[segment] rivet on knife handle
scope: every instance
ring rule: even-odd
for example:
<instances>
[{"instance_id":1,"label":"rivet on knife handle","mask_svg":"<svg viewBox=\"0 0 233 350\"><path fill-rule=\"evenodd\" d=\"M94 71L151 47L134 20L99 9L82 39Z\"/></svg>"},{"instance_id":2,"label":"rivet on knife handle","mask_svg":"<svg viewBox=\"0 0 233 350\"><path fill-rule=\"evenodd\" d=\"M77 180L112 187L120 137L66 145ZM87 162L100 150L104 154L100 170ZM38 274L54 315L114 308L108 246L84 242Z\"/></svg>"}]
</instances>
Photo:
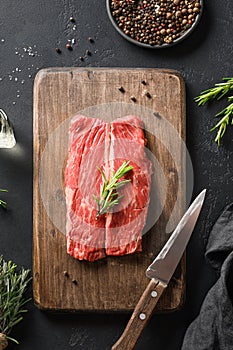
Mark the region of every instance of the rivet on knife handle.
<instances>
[{"instance_id":1,"label":"rivet on knife handle","mask_svg":"<svg viewBox=\"0 0 233 350\"><path fill-rule=\"evenodd\" d=\"M117 342L113 345L112 350L132 350L135 348L137 341L150 318L155 307L160 297L167 286L167 285L153 278L149 283L147 287L141 297L127 325L123 333Z\"/></svg>"}]
</instances>

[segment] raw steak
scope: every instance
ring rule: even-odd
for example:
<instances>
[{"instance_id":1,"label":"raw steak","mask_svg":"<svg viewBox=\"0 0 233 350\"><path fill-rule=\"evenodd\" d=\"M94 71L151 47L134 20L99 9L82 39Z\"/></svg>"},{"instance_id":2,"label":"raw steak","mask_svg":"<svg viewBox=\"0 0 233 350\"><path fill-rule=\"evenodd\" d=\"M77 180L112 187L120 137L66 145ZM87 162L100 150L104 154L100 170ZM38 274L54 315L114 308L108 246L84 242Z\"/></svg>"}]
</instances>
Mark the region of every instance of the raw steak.
<instances>
[{"instance_id":1,"label":"raw steak","mask_svg":"<svg viewBox=\"0 0 233 350\"><path fill-rule=\"evenodd\" d=\"M79 260L95 261L109 255L120 255L129 254L137 251L141 251L142 231L145 224L149 202L149 198L151 171L151 164L145 153L145 140L142 122L138 117L130 116L118 119L111 124L99 120L78 115L71 121L70 134L70 141L68 157L65 173L65 186L67 209L67 252ZM124 195L119 204L113 208L112 212L96 218L97 213L96 204L93 198L93 194L99 195L103 179L97 169L98 165L105 172L106 176L110 176L111 171L116 171L125 159L135 168L125 176L132 180L118 191Z\"/></svg>"},{"instance_id":2,"label":"raw steak","mask_svg":"<svg viewBox=\"0 0 233 350\"><path fill-rule=\"evenodd\" d=\"M130 164L134 167L128 177L132 181L122 188L122 191L124 196L118 206L113 213L108 214L106 220L106 255L122 255L131 253L142 250L142 231L146 221L149 202L149 194L151 179L151 163L145 155L145 137L143 131L143 125L141 120L134 116L123 117L118 119L111 124L110 137L111 142L110 149L110 163L113 171L116 171L125 159L130 160Z\"/></svg>"},{"instance_id":3,"label":"raw steak","mask_svg":"<svg viewBox=\"0 0 233 350\"><path fill-rule=\"evenodd\" d=\"M78 114L72 121L70 129L70 144L67 163L65 173L65 187L67 210L67 222L66 226L67 238L67 252L71 255L80 260L87 260L92 261L103 258L105 254L104 248L105 244L105 217L100 217L99 220L96 220L97 211L94 206L89 203L91 191L89 188L88 196L84 196L87 191L86 185L91 186L88 182L93 180L92 174L88 168L88 154L98 145L105 145L105 139L108 134L108 125L101 120L88 118ZM98 160L93 157L97 162L96 166L104 163L104 153L98 152ZM96 175L100 177L95 170ZM97 183L99 181L95 179Z\"/></svg>"}]
</instances>

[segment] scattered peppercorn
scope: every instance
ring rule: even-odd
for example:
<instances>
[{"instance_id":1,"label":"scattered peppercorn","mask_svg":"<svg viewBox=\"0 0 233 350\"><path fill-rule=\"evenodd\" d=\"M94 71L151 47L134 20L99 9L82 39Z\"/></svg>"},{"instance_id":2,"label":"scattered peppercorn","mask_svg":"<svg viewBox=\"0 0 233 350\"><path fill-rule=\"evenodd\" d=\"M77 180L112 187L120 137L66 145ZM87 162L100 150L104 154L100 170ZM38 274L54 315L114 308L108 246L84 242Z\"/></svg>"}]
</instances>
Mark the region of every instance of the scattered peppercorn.
<instances>
[{"instance_id":1,"label":"scattered peppercorn","mask_svg":"<svg viewBox=\"0 0 233 350\"><path fill-rule=\"evenodd\" d=\"M121 88L120 86L118 90L123 93L125 92L125 90L121 85Z\"/></svg>"},{"instance_id":2,"label":"scattered peppercorn","mask_svg":"<svg viewBox=\"0 0 233 350\"><path fill-rule=\"evenodd\" d=\"M136 97L135 96L131 96L130 99L134 102L136 102Z\"/></svg>"},{"instance_id":3,"label":"scattered peppercorn","mask_svg":"<svg viewBox=\"0 0 233 350\"><path fill-rule=\"evenodd\" d=\"M87 50L86 51L86 55L91 56L92 55L91 51Z\"/></svg>"},{"instance_id":4,"label":"scattered peppercorn","mask_svg":"<svg viewBox=\"0 0 233 350\"><path fill-rule=\"evenodd\" d=\"M200 12L201 5L199 0L188 1L186 0L145 0L141 1L135 0L110 0L111 11L116 23L123 32L125 34L138 42L152 46L160 46L164 44L170 44L183 35L193 24L196 20L197 16Z\"/></svg>"},{"instance_id":5,"label":"scattered peppercorn","mask_svg":"<svg viewBox=\"0 0 233 350\"><path fill-rule=\"evenodd\" d=\"M61 54L61 49L59 48L57 48L55 49L58 54Z\"/></svg>"},{"instance_id":6,"label":"scattered peppercorn","mask_svg":"<svg viewBox=\"0 0 233 350\"><path fill-rule=\"evenodd\" d=\"M72 49L72 47L70 43L67 43L66 46L67 49L71 51Z\"/></svg>"},{"instance_id":7,"label":"scattered peppercorn","mask_svg":"<svg viewBox=\"0 0 233 350\"><path fill-rule=\"evenodd\" d=\"M66 271L63 272L64 276L68 278L69 277L69 273Z\"/></svg>"},{"instance_id":8,"label":"scattered peppercorn","mask_svg":"<svg viewBox=\"0 0 233 350\"><path fill-rule=\"evenodd\" d=\"M157 112L153 112L153 115L158 118L161 119L161 115Z\"/></svg>"},{"instance_id":9,"label":"scattered peppercorn","mask_svg":"<svg viewBox=\"0 0 233 350\"><path fill-rule=\"evenodd\" d=\"M73 284L77 285L78 284L77 280L73 279L72 282Z\"/></svg>"},{"instance_id":10,"label":"scattered peppercorn","mask_svg":"<svg viewBox=\"0 0 233 350\"><path fill-rule=\"evenodd\" d=\"M94 39L91 37L88 38L88 39L90 43L94 43Z\"/></svg>"},{"instance_id":11,"label":"scattered peppercorn","mask_svg":"<svg viewBox=\"0 0 233 350\"><path fill-rule=\"evenodd\" d=\"M149 98L150 99L153 97L151 95L148 90L147 92L146 90L145 95L145 96Z\"/></svg>"},{"instance_id":12,"label":"scattered peppercorn","mask_svg":"<svg viewBox=\"0 0 233 350\"><path fill-rule=\"evenodd\" d=\"M146 85L147 84L145 80L143 80L140 82L144 85Z\"/></svg>"},{"instance_id":13,"label":"scattered peppercorn","mask_svg":"<svg viewBox=\"0 0 233 350\"><path fill-rule=\"evenodd\" d=\"M79 57L80 61L84 61L84 57L82 56Z\"/></svg>"},{"instance_id":14,"label":"scattered peppercorn","mask_svg":"<svg viewBox=\"0 0 233 350\"><path fill-rule=\"evenodd\" d=\"M69 20L71 20L69 21L74 23L75 22L75 18L71 16Z\"/></svg>"}]
</instances>

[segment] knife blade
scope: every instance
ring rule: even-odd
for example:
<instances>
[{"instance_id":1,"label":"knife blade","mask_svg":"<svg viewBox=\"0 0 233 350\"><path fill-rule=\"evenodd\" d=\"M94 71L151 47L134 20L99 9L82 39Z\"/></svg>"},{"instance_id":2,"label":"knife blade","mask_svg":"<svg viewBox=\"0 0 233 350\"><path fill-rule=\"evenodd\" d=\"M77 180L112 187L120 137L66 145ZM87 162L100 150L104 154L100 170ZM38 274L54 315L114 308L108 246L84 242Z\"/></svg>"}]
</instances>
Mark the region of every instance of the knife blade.
<instances>
[{"instance_id":1,"label":"knife blade","mask_svg":"<svg viewBox=\"0 0 233 350\"><path fill-rule=\"evenodd\" d=\"M184 252L192 233L200 213L206 194L206 190L203 190L192 203L181 219L176 228L162 249L151 264L146 271L146 276L152 280L149 283L138 302L128 323L123 333L116 343L112 346L112 350L133 350L142 332L150 318L159 299L165 290Z\"/></svg>"}]
</instances>

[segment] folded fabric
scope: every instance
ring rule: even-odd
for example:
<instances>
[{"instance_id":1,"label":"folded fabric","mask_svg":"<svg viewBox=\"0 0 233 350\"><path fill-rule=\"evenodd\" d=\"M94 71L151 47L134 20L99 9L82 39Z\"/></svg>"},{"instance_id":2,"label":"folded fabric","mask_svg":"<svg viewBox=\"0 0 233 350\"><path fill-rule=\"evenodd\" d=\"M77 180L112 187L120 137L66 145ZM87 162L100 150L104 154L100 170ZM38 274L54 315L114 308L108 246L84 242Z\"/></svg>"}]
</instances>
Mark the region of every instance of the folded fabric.
<instances>
[{"instance_id":1,"label":"folded fabric","mask_svg":"<svg viewBox=\"0 0 233 350\"><path fill-rule=\"evenodd\" d=\"M200 313L196 319L191 324L187 330L183 341L182 350L229 350L233 349L233 261L233 203L227 206L214 225L209 237L205 256L207 260L216 271L219 276L218 280L208 293L202 305Z\"/></svg>"}]
</instances>

